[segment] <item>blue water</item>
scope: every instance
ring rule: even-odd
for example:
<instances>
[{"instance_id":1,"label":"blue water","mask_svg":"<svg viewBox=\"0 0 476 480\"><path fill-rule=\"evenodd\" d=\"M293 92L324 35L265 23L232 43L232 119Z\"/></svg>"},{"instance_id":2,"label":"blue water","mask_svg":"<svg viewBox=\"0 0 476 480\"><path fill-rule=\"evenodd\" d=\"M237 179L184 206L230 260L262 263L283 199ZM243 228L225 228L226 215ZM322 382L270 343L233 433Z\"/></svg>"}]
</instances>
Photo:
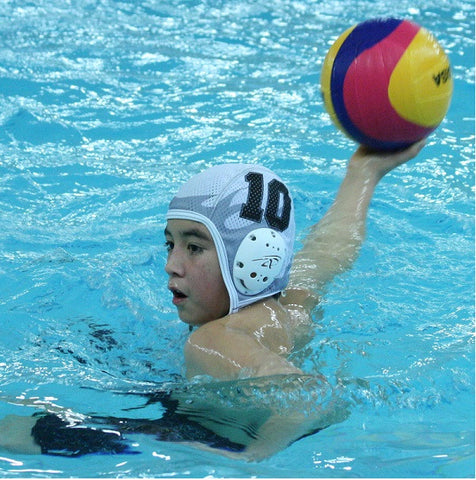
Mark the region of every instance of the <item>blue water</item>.
<instances>
[{"instance_id":1,"label":"blue water","mask_svg":"<svg viewBox=\"0 0 476 480\"><path fill-rule=\"evenodd\" d=\"M474 3L468 0L332 1L323 3L310 0L151 0L147 1L79 0L1 1L0 6L0 340L0 414L30 415L35 410L21 403L36 401L81 412L119 414L138 401L116 392L145 391L160 383L182 381L182 347L189 331L177 318L166 287L163 241L164 215L172 192L193 173L215 163L240 160L268 165L286 179L294 193L299 232L319 219L331 203L355 145L334 128L325 114L318 87L322 61L332 41L347 27L370 17L389 16L409 18L433 31L452 61L455 90L449 113L418 159L387 176L377 189L368 223L368 238L354 268L331 285L316 316L315 334L309 345L294 355L294 361L310 373L323 372L340 390L351 411L347 419L297 443L259 464L247 463L136 435L142 454L71 459L0 452L0 477L474 477Z\"/></svg>"}]
</instances>

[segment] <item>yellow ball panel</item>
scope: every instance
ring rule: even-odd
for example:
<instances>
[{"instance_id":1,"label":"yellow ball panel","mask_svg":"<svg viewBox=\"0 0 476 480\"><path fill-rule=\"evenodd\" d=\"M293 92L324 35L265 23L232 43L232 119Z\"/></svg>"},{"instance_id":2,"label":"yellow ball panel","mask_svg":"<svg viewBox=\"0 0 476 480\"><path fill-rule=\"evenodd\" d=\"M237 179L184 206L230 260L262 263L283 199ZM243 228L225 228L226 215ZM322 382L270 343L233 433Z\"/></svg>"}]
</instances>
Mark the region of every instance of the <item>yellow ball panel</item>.
<instances>
[{"instance_id":1,"label":"yellow ball panel","mask_svg":"<svg viewBox=\"0 0 476 480\"><path fill-rule=\"evenodd\" d=\"M434 37L426 30L421 28L408 47L394 69L390 79L388 91L390 102L401 117L416 124L427 127L436 127L443 119L449 107L453 89L453 83L449 60L445 53Z\"/></svg>"},{"instance_id":2,"label":"yellow ball panel","mask_svg":"<svg viewBox=\"0 0 476 480\"><path fill-rule=\"evenodd\" d=\"M321 91L325 107L333 122L340 130L345 131L339 122L332 103L331 93L330 89L331 83L331 77L335 59L339 50L344 42L357 25L355 25L348 29L341 35L337 39L330 48L325 58L321 74Z\"/></svg>"}]
</instances>

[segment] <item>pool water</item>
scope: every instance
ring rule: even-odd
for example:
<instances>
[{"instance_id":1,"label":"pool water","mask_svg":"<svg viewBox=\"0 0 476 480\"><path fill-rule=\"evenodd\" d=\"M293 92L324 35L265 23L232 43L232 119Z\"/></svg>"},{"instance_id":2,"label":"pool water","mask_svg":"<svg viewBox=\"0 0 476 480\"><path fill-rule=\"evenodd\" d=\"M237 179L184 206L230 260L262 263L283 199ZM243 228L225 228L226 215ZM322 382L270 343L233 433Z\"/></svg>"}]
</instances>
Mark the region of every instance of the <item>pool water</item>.
<instances>
[{"instance_id":1,"label":"pool water","mask_svg":"<svg viewBox=\"0 0 476 480\"><path fill-rule=\"evenodd\" d=\"M452 61L455 90L449 113L417 159L388 175L377 188L368 222L368 237L354 268L334 281L317 312L313 340L292 359L309 373L322 373L339 388L350 413L343 421L298 442L260 463L248 463L139 435L134 438L141 455L89 456L74 459L0 452L0 477L474 477L474 3L467 0L431 2L427 0L374 1L252 0L70 0L6 1L0 3L0 307L0 414L31 415L33 400L83 413L120 414L141 401L124 393L150 391L155 385L182 382L182 348L189 331L177 318L165 282L164 215L172 193L192 174L218 162L237 161L263 163L285 178L294 193L298 232L316 222L331 204L355 145L332 126L319 96L320 69L329 45L346 28L368 18L387 16L408 18L433 31Z\"/></svg>"}]
</instances>

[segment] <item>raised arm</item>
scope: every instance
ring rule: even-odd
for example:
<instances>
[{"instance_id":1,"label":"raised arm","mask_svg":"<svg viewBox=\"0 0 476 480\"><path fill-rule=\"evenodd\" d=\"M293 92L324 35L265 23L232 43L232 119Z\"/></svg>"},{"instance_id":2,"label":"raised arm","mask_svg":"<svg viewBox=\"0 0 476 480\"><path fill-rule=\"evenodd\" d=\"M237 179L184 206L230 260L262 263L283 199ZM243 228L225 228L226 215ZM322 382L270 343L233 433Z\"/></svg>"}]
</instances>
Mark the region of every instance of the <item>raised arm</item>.
<instances>
[{"instance_id":1,"label":"raised arm","mask_svg":"<svg viewBox=\"0 0 476 480\"><path fill-rule=\"evenodd\" d=\"M363 147L359 147L355 154L351 157L346 174L333 204L321 220L311 228L303 243L303 247L295 256L291 272L290 282L281 303L285 304L304 304L309 310L315 306L318 296L324 288L334 277L350 268L357 257L365 235L365 227L368 209L376 185L387 173L416 156L425 144L423 140L402 151L389 153L383 152L373 152Z\"/></svg>"}]
</instances>

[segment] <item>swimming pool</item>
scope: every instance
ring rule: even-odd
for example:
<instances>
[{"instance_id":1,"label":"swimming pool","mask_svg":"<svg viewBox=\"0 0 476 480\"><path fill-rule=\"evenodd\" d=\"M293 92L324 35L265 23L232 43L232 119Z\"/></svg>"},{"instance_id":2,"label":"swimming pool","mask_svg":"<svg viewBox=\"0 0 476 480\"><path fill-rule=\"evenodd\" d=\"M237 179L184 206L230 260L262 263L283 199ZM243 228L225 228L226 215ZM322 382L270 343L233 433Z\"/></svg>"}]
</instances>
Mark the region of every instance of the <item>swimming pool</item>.
<instances>
[{"instance_id":1,"label":"swimming pool","mask_svg":"<svg viewBox=\"0 0 476 480\"><path fill-rule=\"evenodd\" d=\"M432 2L420 0L394 2L283 0L257 2L250 0L192 0L142 1L86 0L25 2L14 0L0 4L0 216L0 316L2 323L0 368L1 414L30 415L34 411L20 401L35 398L83 413L119 414L138 400L117 392L148 391L156 384L181 381L183 344L189 331L177 318L166 287L163 240L164 216L171 194L187 177L214 163L237 160L268 165L288 181L295 194L298 232L315 222L330 205L354 146L330 125L318 89L321 64L330 43L347 27L370 17L392 16L409 18L433 31L452 60L455 89L451 110L418 159L388 176L378 187L368 223L368 239L353 270L334 282L316 315L315 338L293 359L308 372L321 372L341 388L351 412L346 420L300 441L261 463L250 464L137 435L141 455L87 456L76 459L0 453L0 475L4 477L356 477L474 477L474 3L466 0Z\"/></svg>"}]
</instances>

